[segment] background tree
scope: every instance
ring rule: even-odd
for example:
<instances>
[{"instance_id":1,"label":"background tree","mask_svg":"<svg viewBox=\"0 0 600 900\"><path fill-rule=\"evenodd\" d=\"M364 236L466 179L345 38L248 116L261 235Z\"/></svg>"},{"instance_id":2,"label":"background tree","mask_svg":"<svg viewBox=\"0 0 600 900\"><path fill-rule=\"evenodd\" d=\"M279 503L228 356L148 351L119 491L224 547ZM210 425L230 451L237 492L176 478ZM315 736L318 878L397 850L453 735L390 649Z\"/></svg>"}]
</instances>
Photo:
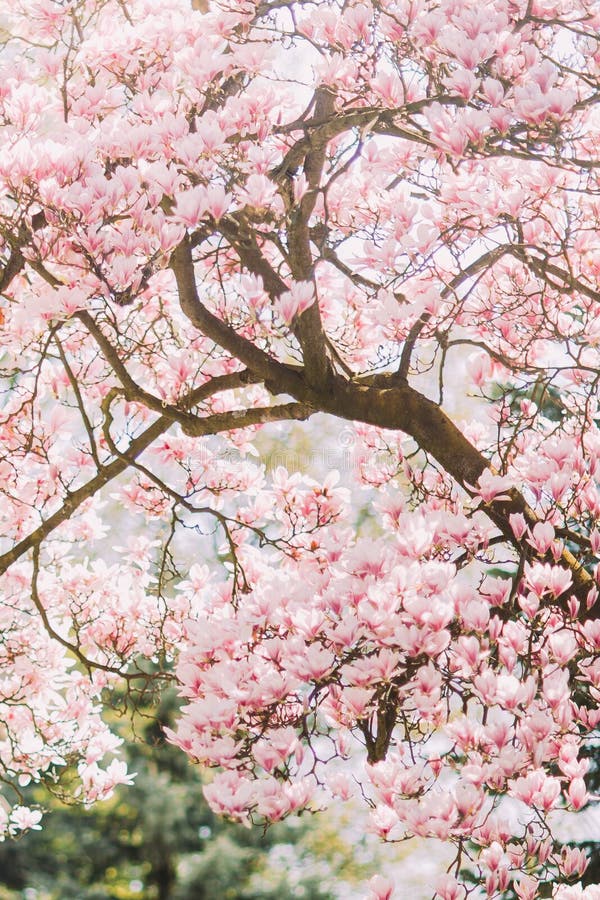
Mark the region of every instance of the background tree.
<instances>
[{"instance_id":1,"label":"background tree","mask_svg":"<svg viewBox=\"0 0 600 900\"><path fill-rule=\"evenodd\" d=\"M101 711L103 699L124 682L132 697L154 681L169 680L173 662L186 707L169 737L195 760L222 768L206 792L213 809L240 820L271 821L357 793L367 799L373 828L386 839L434 835L456 846L455 867L435 889L446 900L466 895L457 875L465 861L491 898L513 891L523 900L550 893L567 900L585 867L584 855L561 847L554 834L553 811L586 805L587 743L600 721L596 557L599 550L598 313L598 5L590 0L494 0L327 2L212 2L197 11L181 0L21 0L7 12L0 78L3 394L0 425L3 522L0 761L8 797L3 827L12 834L39 822L19 792L42 778L88 804L129 780ZM351 478L340 486L334 473L315 481L279 468L270 479L252 454L257 428L320 415L356 424ZM356 530L352 504L363 487L376 488L380 533L364 537ZM116 497L124 510L118 525L103 504ZM195 559L216 541L214 567ZM386 898L392 888L377 878L371 894ZM359 750L366 765L347 762Z\"/></svg>"},{"instance_id":2,"label":"background tree","mask_svg":"<svg viewBox=\"0 0 600 900\"><path fill-rule=\"evenodd\" d=\"M78 804L50 803L51 813L43 830L29 832L18 840L0 843L0 897L4 900L26 897L28 889L46 900L210 900L217 896L232 900L303 897L307 900L331 900L341 890L352 892L352 882L369 874L368 867L352 860L352 848L342 855L331 823L319 839L312 826L315 822L310 816L290 827L284 822L268 830L239 828L213 815L203 800L201 775L177 749L165 743L162 727L173 718L177 705L172 691L165 694L157 711L150 707L134 715L135 734L125 741L125 757L131 770L137 772L134 786L116 792L112 799L85 810ZM29 802L49 803L39 787L28 791Z\"/></svg>"}]
</instances>

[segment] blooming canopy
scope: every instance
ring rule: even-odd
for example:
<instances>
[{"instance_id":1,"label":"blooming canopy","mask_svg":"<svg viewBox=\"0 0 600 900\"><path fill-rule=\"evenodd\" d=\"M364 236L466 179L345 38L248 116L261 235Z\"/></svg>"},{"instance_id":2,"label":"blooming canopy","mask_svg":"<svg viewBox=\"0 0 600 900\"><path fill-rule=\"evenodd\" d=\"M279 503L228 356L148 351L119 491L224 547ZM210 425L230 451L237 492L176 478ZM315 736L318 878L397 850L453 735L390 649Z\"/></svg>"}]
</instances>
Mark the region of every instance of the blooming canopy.
<instances>
[{"instance_id":1,"label":"blooming canopy","mask_svg":"<svg viewBox=\"0 0 600 900\"><path fill-rule=\"evenodd\" d=\"M0 522L0 765L8 802L0 825L6 834L38 825L39 813L22 805L18 787L42 778L59 785L67 762L79 767L75 795L88 804L129 779L101 713L102 703L123 682L132 692L175 672L185 701L172 739L194 760L219 769L205 793L214 809L234 819L267 821L353 797L367 801L371 829L388 841L419 834L454 844L457 866L434 888L443 900L465 897L461 863L489 897L579 896L586 854L560 845L554 832L557 811L586 806L590 743L600 721L600 627L597 583L600 447L600 217L599 144L600 6L591 0L320 0L216 0L191 4L186 0L18 0L2 13L0 67ZM318 416L302 428L308 439L343 421L342 476L263 466L259 451L283 424ZM377 876L371 895L389 898L393 887ZM366 506L370 525L362 527L356 506Z\"/></svg>"}]
</instances>

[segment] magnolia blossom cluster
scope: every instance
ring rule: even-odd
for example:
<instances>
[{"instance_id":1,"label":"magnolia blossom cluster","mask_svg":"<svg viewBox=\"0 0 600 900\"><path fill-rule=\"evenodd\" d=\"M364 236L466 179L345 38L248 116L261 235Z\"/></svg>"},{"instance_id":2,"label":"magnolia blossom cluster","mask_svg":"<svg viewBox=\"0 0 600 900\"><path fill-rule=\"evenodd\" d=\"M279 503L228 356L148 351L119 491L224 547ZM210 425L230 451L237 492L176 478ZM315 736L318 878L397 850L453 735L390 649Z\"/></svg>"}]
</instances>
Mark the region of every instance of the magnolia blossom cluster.
<instances>
[{"instance_id":1,"label":"magnolia blossom cluster","mask_svg":"<svg viewBox=\"0 0 600 900\"><path fill-rule=\"evenodd\" d=\"M588 863L583 851L558 847L552 832L553 813L560 809L580 810L587 803L585 739L599 724L597 666L600 632L596 619L579 620L575 604L567 604L571 577L561 566L535 561L557 537L550 522L520 534L535 552L517 579L492 575L487 561L493 529L480 511L468 519L458 505L452 510L433 504L416 512L404 509L385 515L385 536L355 540L343 527L331 526L309 545L273 559L248 547L242 553L251 589L233 605L228 583L184 587L201 607L189 629L177 670L187 702L172 740L194 759L223 769L204 791L213 809L232 818L273 821L300 809L317 809L335 799L368 798L371 829L388 841L411 835L441 838L465 847L491 898L513 886L520 897L533 897L539 880L581 878ZM444 898L464 896L451 878L437 892ZM468 567L455 564L465 543L470 547Z\"/></svg>"},{"instance_id":2,"label":"magnolia blossom cluster","mask_svg":"<svg viewBox=\"0 0 600 900\"><path fill-rule=\"evenodd\" d=\"M4 577L0 614L2 621L0 668L2 732L0 738L0 764L4 779L19 789L44 779L59 796L73 789L75 798L85 804L109 797L117 785L131 783L124 763L117 758L120 740L102 719L102 700L107 691L126 678L131 685L143 675L130 667L130 658L156 658L158 654L172 654L175 642L179 640L189 608L180 603L166 613L148 590L147 573L136 567L75 564L66 559L56 560L40 575L27 564L14 565ZM0 816L0 837L37 825L42 813L19 804L11 811L6 803ZM63 775L74 761L77 771L74 790Z\"/></svg>"}]
</instances>

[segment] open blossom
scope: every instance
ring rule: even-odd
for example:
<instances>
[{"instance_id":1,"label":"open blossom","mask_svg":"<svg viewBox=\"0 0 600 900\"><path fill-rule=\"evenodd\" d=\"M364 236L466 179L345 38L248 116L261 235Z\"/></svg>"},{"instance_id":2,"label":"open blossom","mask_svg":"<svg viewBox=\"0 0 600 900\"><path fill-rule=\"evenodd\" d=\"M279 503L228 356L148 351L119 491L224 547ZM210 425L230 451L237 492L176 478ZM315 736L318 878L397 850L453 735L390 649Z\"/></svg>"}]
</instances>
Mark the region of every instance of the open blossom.
<instances>
[{"instance_id":1,"label":"open blossom","mask_svg":"<svg viewBox=\"0 0 600 900\"><path fill-rule=\"evenodd\" d=\"M381 875L375 875L369 882L369 892L367 900L391 900L394 896L394 887L392 882L387 878Z\"/></svg>"},{"instance_id":2,"label":"open blossom","mask_svg":"<svg viewBox=\"0 0 600 900\"><path fill-rule=\"evenodd\" d=\"M277 193L276 187L273 183L266 175L254 173L247 180L239 198L241 202L257 209L269 206L273 201Z\"/></svg>"},{"instance_id":3,"label":"open blossom","mask_svg":"<svg viewBox=\"0 0 600 900\"><path fill-rule=\"evenodd\" d=\"M553 542L555 537L555 531L551 523L545 523L539 522L534 525L531 537L527 541L542 555L546 554Z\"/></svg>"},{"instance_id":4,"label":"open blossom","mask_svg":"<svg viewBox=\"0 0 600 900\"><path fill-rule=\"evenodd\" d=\"M452 875L448 874L438 880L436 887L436 897L438 897L442 900L462 900L465 896L465 890L464 886L460 885L456 879Z\"/></svg>"},{"instance_id":5,"label":"open blossom","mask_svg":"<svg viewBox=\"0 0 600 900\"><path fill-rule=\"evenodd\" d=\"M513 487L511 478L507 476L502 476L494 474L487 468L479 478L477 492L485 503L502 496L506 496L508 491Z\"/></svg>"},{"instance_id":6,"label":"open blossom","mask_svg":"<svg viewBox=\"0 0 600 900\"><path fill-rule=\"evenodd\" d=\"M216 776L213 782L204 788L204 795L211 808L215 811L231 817L245 816L248 805L254 801L255 789L249 781L237 773L230 771Z\"/></svg>"},{"instance_id":7,"label":"open blossom","mask_svg":"<svg viewBox=\"0 0 600 900\"><path fill-rule=\"evenodd\" d=\"M206 195L206 210L217 222L225 215L229 208L232 200L232 195L226 192L222 185L215 184L207 186Z\"/></svg>"},{"instance_id":8,"label":"open blossom","mask_svg":"<svg viewBox=\"0 0 600 900\"><path fill-rule=\"evenodd\" d=\"M10 813L10 830L14 832L30 830L40 830L42 826L39 824L42 818L42 811L23 806L15 806Z\"/></svg>"},{"instance_id":9,"label":"open blossom","mask_svg":"<svg viewBox=\"0 0 600 900\"><path fill-rule=\"evenodd\" d=\"M198 185L178 195L175 212L177 221L189 228L194 228L199 224L207 210L208 204L208 197L206 188L201 185Z\"/></svg>"},{"instance_id":10,"label":"open blossom","mask_svg":"<svg viewBox=\"0 0 600 900\"><path fill-rule=\"evenodd\" d=\"M560 793L560 783L558 779L548 776L541 770L535 770L528 775L515 779L511 789L512 795L528 805L540 806L547 811L555 805Z\"/></svg>"},{"instance_id":11,"label":"open blossom","mask_svg":"<svg viewBox=\"0 0 600 900\"><path fill-rule=\"evenodd\" d=\"M282 293L277 299L277 308L280 315L286 325L291 325L296 317L300 315L316 301L315 295L314 286L311 282L295 282L290 290Z\"/></svg>"},{"instance_id":12,"label":"open blossom","mask_svg":"<svg viewBox=\"0 0 600 900\"><path fill-rule=\"evenodd\" d=\"M538 884L535 878L527 875L523 875L518 880L514 882L514 889L519 900L534 900L538 895Z\"/></svg>"}]
</instances>

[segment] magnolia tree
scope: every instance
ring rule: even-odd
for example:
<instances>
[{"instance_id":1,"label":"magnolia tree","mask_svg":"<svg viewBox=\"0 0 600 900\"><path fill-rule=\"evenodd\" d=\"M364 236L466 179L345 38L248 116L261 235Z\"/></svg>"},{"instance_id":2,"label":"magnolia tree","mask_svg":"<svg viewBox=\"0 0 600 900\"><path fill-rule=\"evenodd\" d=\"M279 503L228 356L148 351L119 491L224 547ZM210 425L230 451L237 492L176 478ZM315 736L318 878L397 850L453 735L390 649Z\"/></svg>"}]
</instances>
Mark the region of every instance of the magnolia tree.
<instances>
[{"instance_id":1,"label":"magnolia tree","mask_svg":"<svg viewBox=\"0 0 600 900\"><path fill-rule=\"evenodd\" d=\"M189 0L14 0L3 13L0 63L1 405L0 755L4 834L38 826L41 812L24 805L19 787L42 779L88 804L128 779L100 710L113 691L147 689L149 678L177 678L185 701L172 740L193 760L219 770L205 792L213 808L238 821L270 821L353 797L369 808L369 827L386 840L434 836L456 847L455 864L432 889L443 900L469 895L579 898L586 857L555 839L560 811L586 807L589 748L600 720L600 619L596 577L600 508L600 161L600 8L596 0L218 0L190 5ZM255 444L316 413L355 438L345 476L317 480L257 462ZM373 522L368 534L356 527L356 504L367 500ZM377 876L370 895L389 898L394 887ZM315 422L296 427L318 441Z\"/></svg>"}]
</instances>

